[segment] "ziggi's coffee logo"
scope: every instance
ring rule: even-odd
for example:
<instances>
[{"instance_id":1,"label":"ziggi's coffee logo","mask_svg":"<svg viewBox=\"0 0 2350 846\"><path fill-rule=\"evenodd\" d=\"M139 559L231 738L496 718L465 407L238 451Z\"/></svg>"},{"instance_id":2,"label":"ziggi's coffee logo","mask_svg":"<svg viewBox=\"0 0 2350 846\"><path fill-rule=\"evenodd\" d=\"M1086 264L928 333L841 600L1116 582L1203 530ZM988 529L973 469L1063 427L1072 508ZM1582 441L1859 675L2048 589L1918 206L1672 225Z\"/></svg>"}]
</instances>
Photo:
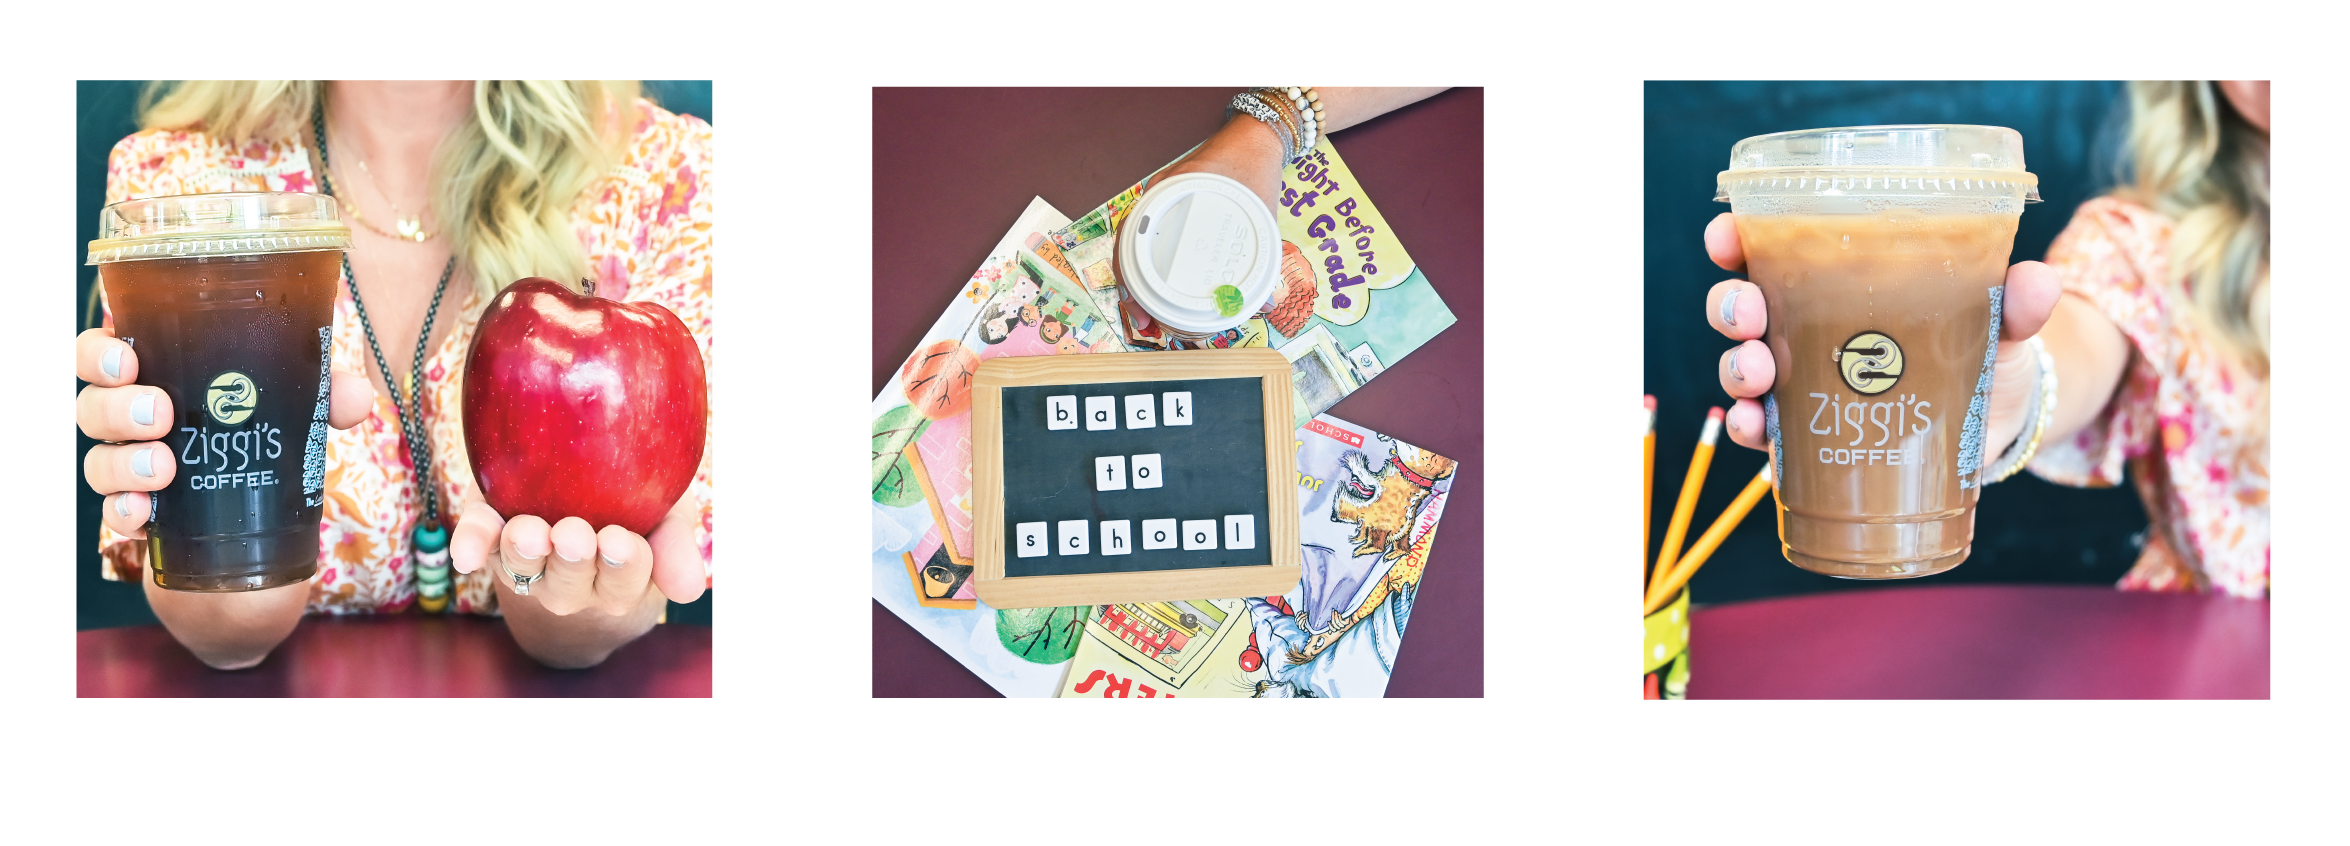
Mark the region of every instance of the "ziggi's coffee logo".
<instances>
[{"instance_id":1,"label":"ziggi's coffee logo","mask_svg":"<svg viewBox=\"0 0 2350 846\"><path fill-rule=\"evenodd\" d=\"M1850 338L1835 354L1839 370L1846 384L1862 395L1876 395L1892 388L1899 380L1903 372L1903 357L1899 345L1888 336L1874 332L1864 332Z\"/></svg>"},{"instance_id":2,"label":"ziggi's coffee logo","mask_svg":"<svg viewBox=\"0 0 2350 846\"><path fill-rule=\"evenodd\" d=\"M241 423L251 416L256 406L257 390L251 379L243 373L231 371L220 375L212 381L207 391L205 407L212 418L224 425L235 425Z\"/></svg>"}]
</instances>

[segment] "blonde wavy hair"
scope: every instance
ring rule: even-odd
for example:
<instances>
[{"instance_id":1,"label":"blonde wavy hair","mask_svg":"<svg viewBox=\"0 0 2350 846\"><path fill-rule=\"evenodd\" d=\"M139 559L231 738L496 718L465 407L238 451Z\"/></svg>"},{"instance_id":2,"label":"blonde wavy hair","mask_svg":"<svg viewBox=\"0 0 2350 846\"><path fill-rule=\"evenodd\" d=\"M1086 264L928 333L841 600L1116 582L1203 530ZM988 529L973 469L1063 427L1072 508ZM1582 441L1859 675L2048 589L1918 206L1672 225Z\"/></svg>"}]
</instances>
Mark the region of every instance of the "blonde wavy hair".
<instances>
[{"instance_id":1,"label":"blonde wavy hair","mask_svg":"<svg viewBox=\"0 0 2350 846\"><path fill-rule=\"evenodd\" d=\"M441 143L431 169L432 210L462 266L469 272L481 307L503 286L523 277L544 276L571 286L592 274L571 218L577 204L616 164L634 126L640 87L636 81L479 81L474 88L474 117ZM308 149L314 111L325 106L325 83L317 81L161 81L148 84L138 105L141 129L196 130L233 142L294 140Z\"/></svg>"},{"instance_id":2,"label":"blonde wavy hair","mask_svg":"<svg viewBox=\"0 0 2350 846\"><path fill-rule=\"evenodd\" d=\"M2251 125L2231 106L2213 81L2134 82L2130 85L2129 178L2118 194L2159 211L2176 222L2169 253L2170 278L2164 282L2193 307L2192 318L2253 374L2265 379L2269 371L2270 327L2268 309L2270 202L2268 133Z\"/></svg>"}]
</instances>

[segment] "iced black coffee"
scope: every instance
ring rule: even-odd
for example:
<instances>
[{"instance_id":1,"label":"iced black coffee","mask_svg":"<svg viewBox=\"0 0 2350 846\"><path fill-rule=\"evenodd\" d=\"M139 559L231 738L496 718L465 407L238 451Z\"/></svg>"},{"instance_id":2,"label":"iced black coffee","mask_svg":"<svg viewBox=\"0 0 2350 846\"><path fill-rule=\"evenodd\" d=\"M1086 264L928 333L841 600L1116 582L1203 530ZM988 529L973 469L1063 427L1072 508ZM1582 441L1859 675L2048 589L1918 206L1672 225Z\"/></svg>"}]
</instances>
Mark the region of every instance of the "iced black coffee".
<instances>
[{"instance_id":1,"label":"iced black coffee","mask_svg":"<svg viewBox=\"0 0 2350 846\"><path fill-rule=\"evenodd\" d=\"M139 358L139 381L166 393L178 417L162 442L180 464L168 487L153 493L148 545L150 570L159 588L216 592L266 589L309 579L316 571L322 508L333 310L343 253L351 241L331 198L314 194L242 193L151 198L108 206L88 260L99 267L117 337L132 345Z\"/></svg>"}]
</instances>

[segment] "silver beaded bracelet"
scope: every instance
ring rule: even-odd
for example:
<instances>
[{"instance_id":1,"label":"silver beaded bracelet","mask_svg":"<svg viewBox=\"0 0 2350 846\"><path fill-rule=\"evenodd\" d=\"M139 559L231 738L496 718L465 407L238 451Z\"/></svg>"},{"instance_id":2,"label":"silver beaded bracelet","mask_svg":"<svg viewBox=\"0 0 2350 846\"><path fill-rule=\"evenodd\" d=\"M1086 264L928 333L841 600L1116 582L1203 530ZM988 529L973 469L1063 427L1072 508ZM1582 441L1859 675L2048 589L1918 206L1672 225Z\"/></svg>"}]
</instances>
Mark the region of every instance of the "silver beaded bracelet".
<instances>
[{"instance_id":1,"label":"silver beaded bracelet","mask_svg":"<svg viewBox=\"0 0 2350 846\"><path fill-rule=\"evenodd\" d=\"M2033 393L2026 411L2027 429L2019 434L2014 443L1985 474L1986 483L2000 482L2020 472L2033 457L2052 419L2057 401L2058 379L2052 359L2040 337L2035 336L2026 342L2034 356L2040 390Z\"/></svg>"},{"instance_id":2,"label":"silver beaded bracelet","mask_svg":"<svg viewBox=\"0 0 2350 846\"><path fill-rule=\"evenodd\" d=\"M1279 138L1283 147L1282 158L1285 163L1295 161L1300 149L1298 138L1292 136L1288 126L1274 110L1251 92L1244 92L1235 96L1227 106L1226 119L1236 110L1247 114L1271 127Z\"/></svg>"},{"instance_id":3,"label":"silver beaded bracelet","mask_svg":"<svg viewBox=\"0 0 2350 846\"><path fill-rule=\"evenodd\" d=\"M1317 92L1311 87L1290 86L1253 89L1236 96L1226 109L1227 119L1235 109L1244 112L1274 128L1284 143L1283 162L1295 165L1309 154L1320 139L1320 128L1326 124L1326 117ZM1273 96L1284 98L1298 122L1294 128L1264 99Z\"/></svg>"}]
</instances>

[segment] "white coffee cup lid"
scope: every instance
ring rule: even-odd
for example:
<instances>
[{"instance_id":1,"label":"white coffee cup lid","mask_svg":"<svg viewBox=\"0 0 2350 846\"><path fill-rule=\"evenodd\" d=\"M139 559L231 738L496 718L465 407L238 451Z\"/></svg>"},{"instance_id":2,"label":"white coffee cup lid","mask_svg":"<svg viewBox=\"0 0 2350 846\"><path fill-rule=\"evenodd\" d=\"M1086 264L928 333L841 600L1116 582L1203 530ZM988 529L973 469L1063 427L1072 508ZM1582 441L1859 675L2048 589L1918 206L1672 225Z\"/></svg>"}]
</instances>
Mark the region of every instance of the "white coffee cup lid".
<instances>
[{"instance_id":1,"label":"white coffee cup lid","mask_svg":"<svg viewBox=\"0 0 2350 846\"><path fill-rule=\"evenodd\" d=\"M1238 181L1215 174L1186 173L1160 181L1144 193L1128 216L1115 246L1121 282L1150 316L1176 330L1191 333L1215 333L1235 328L1254 316L1274 294L1282 254L1276 222L1263 200Z\"/></svg>"}]
</instances>

